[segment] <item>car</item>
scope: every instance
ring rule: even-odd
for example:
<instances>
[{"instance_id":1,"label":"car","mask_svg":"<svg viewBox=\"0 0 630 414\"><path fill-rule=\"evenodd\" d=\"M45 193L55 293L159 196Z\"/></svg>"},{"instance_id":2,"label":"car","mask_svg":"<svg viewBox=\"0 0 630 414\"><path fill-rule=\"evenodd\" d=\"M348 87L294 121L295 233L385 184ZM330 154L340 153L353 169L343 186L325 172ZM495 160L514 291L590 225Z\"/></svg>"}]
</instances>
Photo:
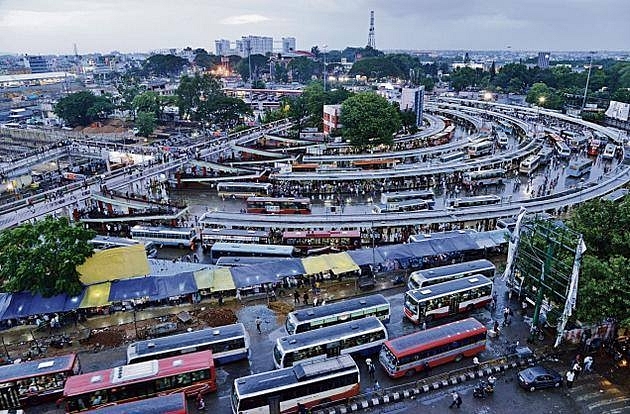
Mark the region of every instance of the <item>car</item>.
<instances>
[{"instance_id":1,"label":"car","mask_svg":"<svg viewBox=\"0 0 630 414\"><path fill-rule=\"evenodd\" d=\"M518 373L518 382L521 387L532 392L538 389L550 388L554 387L557 388L561 386L564 378L556 371L552 369L538 365L523 370Z\"/></svg>"}]
</instances>

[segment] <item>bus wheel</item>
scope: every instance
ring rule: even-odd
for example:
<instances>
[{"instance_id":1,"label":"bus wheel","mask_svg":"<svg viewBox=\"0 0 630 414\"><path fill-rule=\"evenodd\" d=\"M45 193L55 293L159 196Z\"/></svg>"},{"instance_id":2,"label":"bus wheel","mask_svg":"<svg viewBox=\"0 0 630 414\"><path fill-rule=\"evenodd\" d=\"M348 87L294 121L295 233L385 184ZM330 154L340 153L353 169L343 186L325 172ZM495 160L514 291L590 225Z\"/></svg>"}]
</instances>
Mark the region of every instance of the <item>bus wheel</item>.
<instances>
[{"instance_id":1,"label":"bus wheel","mask_svg":"<svg viewBox=\"0 0 630 414\"><path fill-rule=\"evenodd\" d=\"M178 244L178 249L183 249L184 247L185 246L181 243Z\"/></svg>"},{"instance_id":2,"label":"bus wheel","mask_svg":"<svg viewBox=\"0 0 630 414\"><path fill-rule=\"evenodd\" d=\"M463 354L459 354L455 359L456 362L460 362L463 358L464 356Z\"/></svg>"},{"instance_id":3,"label":"bus wheel","mask_svg":"<svg viewBox=\"0 0 630 414\"><path fill-rule=\"evenodd\" d=\"M325 398L321 400L320 401L318 405L323 405L328 404L332 402L330 398Z\"/></svg>"},{"instance_id":4,"label":"bus wheel","mask_svg":"<svg viewBox=\"0 0 630 414\"><path fill-rule=\"evenodd\" d=\"M470 304L469 304L466 309L467 309L467 312L472 312L474 309L474 305Z\"/></svg>"},{"instance_id":5,"label":"bus wheel","mask_svg":"<svg viewBox=\"0 0 630 414\"><path fill-rule=\"evenodd\" d=\"M407 370L404 375L409 378L410 377L414 376L416 372L415 369L409 369L411 370Z\"/></svg>"},{"instance_id":6,"label":"bus wheel","mask_svg":"<svg viewBox=\"0 0 630 414\"><path fill-rule=\"evenodd\" d=\"M433 315L429 315L424 318L424 322L429 323L433 321Z\"/></svg>"}]
</instances>

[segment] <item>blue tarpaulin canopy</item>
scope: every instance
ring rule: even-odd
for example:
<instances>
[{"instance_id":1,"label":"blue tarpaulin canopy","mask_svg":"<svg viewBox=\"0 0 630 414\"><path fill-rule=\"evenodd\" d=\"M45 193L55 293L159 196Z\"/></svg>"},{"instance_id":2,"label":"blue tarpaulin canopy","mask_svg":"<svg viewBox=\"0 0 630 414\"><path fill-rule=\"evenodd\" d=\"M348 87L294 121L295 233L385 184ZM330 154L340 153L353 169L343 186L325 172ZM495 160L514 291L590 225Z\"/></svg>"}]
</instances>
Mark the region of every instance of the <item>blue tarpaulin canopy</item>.
<instances>
[{"instance_id":1,"label":"blue tarpaulin canopy","mask_svg":"<svg viewBox=\"0 0 630 414\"><path fill-rule=\"evenodd\" d=\"M176 275L170 276L164 276L154 277L157 288L157 293L156 297L151 297L151 299L163 299L165 298L193 293L198 291L197 285L196 285L193 272L187 272Z\"/></svg>"},{"instance_id":2,"label":"blue tarpaulin canopy","mask_svg":"<svg viewBox=\"0 0 630 414\"><path fill-rule=\"evenodd\" d=\"M34 295L28 292L21 292L12 294L10 303L2 317L6 319L25 317L37 314L52 313L64 311L67 295L63 294L54 296L49 298L44 298L38 294Z\"/></svg>"},{"instance_id":3,"label":"blue tarpaulin canopy","mask_svg":"<svg viewBox=\"0 0 630 414\"><path fill-rule=\"evenodd\" d=\"M372 248L363 248L365 249L351 250L347 252L355 263L360 266L365 265L376 263L380 263L384 261L383 257L380 255L379 250L381 248L370 249Z\"/></svg>"},{"instance_id":4,"label":"blue tarpaulin canopy","mask_svg":"<svg viewBox=\"0 0 630 414\"><path fill-rule=\"evenodd\" d=\"M263 263L253 266L238 266L230 269L235 285L238 288L253 286L265 283L271 283L280 281L285 277L296 276L305 274L305 270L300 259L280 259Z\"/></svg>"},{"instance_id":5,"label":"blue tarpaulin canopy","mask_svg":"<svg viewBox=\"0 0 630 414\"><path fill-rule=\"evenodd\" d=\"M109 301L112 302L135 299L146 297L156 297L158 293L158 289L155 283L155 277L142 277L140 278L135 278L115 281L111 283L109 298Z\"/></svg>"},{"instance_id":6,"label":"blue tarpaulin canopy","mask_svg":"<svg viewBox=\"0 0 630 414\"><path fill-rule=\"evenodd\" d=\"M0 293L0 319L4 319L4 315L8 307L9 307L12 295L9 293Z\"/></svg>"}]
</instances>

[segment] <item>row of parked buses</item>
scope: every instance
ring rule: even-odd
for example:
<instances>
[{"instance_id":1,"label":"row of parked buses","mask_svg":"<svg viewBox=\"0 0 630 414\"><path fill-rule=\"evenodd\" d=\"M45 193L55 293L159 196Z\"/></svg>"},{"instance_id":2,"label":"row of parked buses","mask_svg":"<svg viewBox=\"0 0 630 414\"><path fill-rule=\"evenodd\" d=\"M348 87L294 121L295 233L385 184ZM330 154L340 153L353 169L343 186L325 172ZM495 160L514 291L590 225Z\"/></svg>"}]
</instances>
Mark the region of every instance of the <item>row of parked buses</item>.
<instances>
[{"instance_id":1,"label":"row of parked buses","mask_svg":"<svg viewBox=\"0 0 630 414\"><path fill-rule=\"evenodd\" d=\"M127 365L101 371L82 373L81 366L76 354L61 356L0 367L0 409L14 409L57 400L58 404L63 404L66 413L76 413L110 407L108 412L161 413L186 413L186 397L213 392L217 389L215 365L249 358L249 337L243 325L238 323L224 326L132 343L127 348Z\"/></svg>"}]
</instances>

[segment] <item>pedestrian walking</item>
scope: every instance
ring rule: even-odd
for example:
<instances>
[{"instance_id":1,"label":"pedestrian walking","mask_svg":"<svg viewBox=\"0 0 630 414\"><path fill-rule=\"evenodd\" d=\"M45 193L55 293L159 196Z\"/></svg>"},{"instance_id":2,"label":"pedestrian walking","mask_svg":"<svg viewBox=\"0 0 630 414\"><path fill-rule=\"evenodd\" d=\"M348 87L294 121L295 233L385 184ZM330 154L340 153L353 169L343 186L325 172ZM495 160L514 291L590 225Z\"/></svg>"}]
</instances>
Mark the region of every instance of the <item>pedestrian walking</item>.
<instances>
[{"instance_id":1,"label":"pedestrian walking","mask_svg":"<svg viewBox=\"0 0 630 414\"><path fill-rule=\"evenodd\" d=\"M572 388L574 380L575 380L575 375L574 371L570 370L568 370L565 376L568 390L569 389Z\"/></svg>"},{"instance_id":2,"label":"pedestrian walking","mask_svg":"<svg viewBox=\"0 0 630 414\"><path fill-rule=\"evenodd\" d=\"M584 358L584 371L589 373L592 372L592 365L594 361L592 356L589 355Z\"/></svg>"},{"instance_id":3,"label":"pedestrian walking","mask_svg":"<svg viewBox=\"0 0 630 414\"><path fill-rule=\"evenodd\" d=\"M300 295L298 291L296 290L293 295L295 304L299 304L300 302Z\"/></svg>"},{"instance_id":4,"label":"pedestrian walking","mask_svg":"<svg viewBox=\"0 0 630 414\"><path fill-rule=\"evenodd\" d=\"M579 362L575 362L571 370L574 372L576 381L582 371L582 367L580 363Z\"/></svg>"},{"instance_id":5,"label":"pedestrian walking","mask_svg":"<svg viewBox=\"0 0 630 414\"><path fill-rule=\"evenodd\" d=\"M261 327L262 320L261 319L259 316L257 316L255 321L257 330L259 334L262 334Z\"/></svg>"},{"instance_id":6,"label":"pedestrian walking","mask_svg":"<svg viewBox=\"0 0 630 414\"><path fill-rule=\"evenodd\" d=\"M422 330L426 330L427 328L426 321L423 321L422 326Z\"/></svg>"},{"instance_id":7,"label":"pedestrian walking","mask_svg":"<svg viewBox=\"0 0 630 414\"><path fill-rule=\"evenodd\" d=\"M303 295L303 303L307 305L308 305L308 303L309 297L307 292L306 291Z\"/></svg>"},{"instance_id":8,"label":"pedestrian walking","mask_svg":"<svg viewBox=\"0 0 630 414\"><path fill-rule=\"evenodd\" d=\"M366 362L367 368L370 379L373 381L375 380L375 369L374 364L373 364L371 359L367 357Z\"/></svg>"},{"instance_id":9,"label":"pedestrian walking","mask_svg":"<svg viewBox=\"0 0 630 414\"><path fill-rule=\"evenodd\" d=\"M449 408L452 408L456 406L458 408L461 406L462 402L461 396L455 391L454 390L451 394L452 400L451 405L450 403Z\"/></svg>"},{"instance_id":10,"label":"pedestrian walking","mask_svg":"<svg viewBox=\"0 0 630 414\"><path fill-rule=\"evenodd\" d=\"M503 324L506 325L510 314L510 310L509 307L505 307L503 311L503 319L504 317Z\"/></svg>"},{"instance_id":11,"label":"pedestrian walking","mask_svg":"<svg viewBox=\"0 0 630 414\"><path fill-rule=\"evenodd\" d=\"M205 411L206 409L205 401L201 393L198 393L196 398L197 410L200 411Z\"/></svg>"}]
</instances>

